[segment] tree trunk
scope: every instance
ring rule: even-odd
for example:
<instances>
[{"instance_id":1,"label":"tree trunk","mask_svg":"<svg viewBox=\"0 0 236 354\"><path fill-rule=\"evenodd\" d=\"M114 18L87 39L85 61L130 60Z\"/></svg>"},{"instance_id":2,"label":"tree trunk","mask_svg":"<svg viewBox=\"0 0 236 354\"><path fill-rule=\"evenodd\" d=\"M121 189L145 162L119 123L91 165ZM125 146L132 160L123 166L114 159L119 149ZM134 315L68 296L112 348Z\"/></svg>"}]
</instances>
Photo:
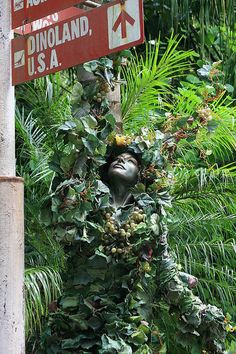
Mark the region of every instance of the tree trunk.
<instances>
[{"instance_id":1,"label":"tree trunk","mask_svg":"<svg viewBox=\"0 0 236 354\"><path fill-rule=\"evenodd\" d=\"M115 84L115 88L114 90L109 92L108 95L108 99L110 103L110 110L111 112L114 116L116 120L116 132L118 133L122 133L123 131L123 127L121 113L121 99L120 88L120 84Z\"/></svg>"},{"instance_id":2,"label":"tree trunk","mask_svg":"<svg viewBox=\"0 0 236 354\"><path fill-rule=\"evenodd\" d=\"M107 94L108 102L109 100L110 111L114 116L116 120L116 132L118 133L122 133L123 129L122 125L121 110L121 101L120 88L120 84L115 84L115 88L112 92L112 90ZM83 84L83 82L90 81L90 82L94 81L95 82L96 81L98 77L97 78L94 74L87 71L83 68L83 65L79 65L78 67L77 65L77 76L79 81Z\"/></svg>"}]
</instances>

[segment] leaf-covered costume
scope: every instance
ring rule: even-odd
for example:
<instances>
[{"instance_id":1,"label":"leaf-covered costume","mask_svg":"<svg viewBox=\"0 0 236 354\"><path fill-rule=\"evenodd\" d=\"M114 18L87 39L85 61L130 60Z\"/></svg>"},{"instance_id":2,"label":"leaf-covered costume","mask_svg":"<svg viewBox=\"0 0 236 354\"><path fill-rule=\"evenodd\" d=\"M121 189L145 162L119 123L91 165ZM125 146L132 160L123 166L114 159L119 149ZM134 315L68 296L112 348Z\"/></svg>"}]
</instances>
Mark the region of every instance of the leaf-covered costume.
<instances>
[{"instance_id":1,"label":"leaf-covered costume","mask_svg":"<svg viewBox=\"0 0 236 354\"><path fill-rule=\"evenodd\" d=\"M165 206L170 207L170 199L167 190L158 188L158 171L163 170L164 160L160 153L163 135L158 132L151 143L139 138L127 148L141 155L141 181L132 192L134 201L116 211L109 204L109 189L101 180L99 172L107 154L106 139L114 127L114 121L110 115L97 122L91 117L87 117L76 123L67 123L61 129L66 145L55 155L52 166L58 174L54 182L55 192L52 198L53 221L58 240L64 244L68 257L68 268L65 277L65 289L58 303L58 310L51 314L48 326L42 338L42 353L79 353L83 354L96 353L103 354L156 353L163 349L164 341L162 316L169 316L169 320L175 324L174 335L184 347L182 353L201 353L203 349L210 353L223 353L225 333L223 313L216 307L203 304L199 298L193 295L191 288L196 279L184 273L180 273L168 246ZM173 348L169 353L175 353Z\"/></svg>"}]
</instances>

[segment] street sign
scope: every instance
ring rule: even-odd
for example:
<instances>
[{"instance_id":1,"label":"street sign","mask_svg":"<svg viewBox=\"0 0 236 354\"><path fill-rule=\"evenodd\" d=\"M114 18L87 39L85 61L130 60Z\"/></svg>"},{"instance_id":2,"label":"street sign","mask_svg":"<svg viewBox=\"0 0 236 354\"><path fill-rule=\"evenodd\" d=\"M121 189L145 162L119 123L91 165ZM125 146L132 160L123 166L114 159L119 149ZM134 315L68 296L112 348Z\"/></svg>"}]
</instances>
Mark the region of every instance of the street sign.
<instances>
[{"instance_id":1,"label":"street sign","mask_svg":"<svg viewBox=\"0 0 236 354\"><path fill-rule=\"evenodd\" d=\"M84 2L86 0L11 0L12 16L12 30L23 25L52 14L54 13L70 7L76 4Z\"/></svg>"},{"instance_id":2,"label":"street sign","mask_svg":"<svg viewBox=\"0 0 236 354\"><path fill-rule=\"evenodd\" d=\"M22 26L15 29L14 32L21 35L25 35L37 30L47 27L51 25L70 18L74 16L79 15L85 12L84 10L74 7L72 7L55 13L34 21L30 23L28 23Z\"/></svg>"},{"instance_id":3,"label":"street sign","mask_svg":"<svg viewBox=\"0 0 236 354\"><path fill-rule=\"evenodd\" d=\"M32 80L94 59L141 44L144 40L143 4L143 0L128 0L122 5L120 0L116 0L100 7L80 15L78 15L46 28L33 32L26 36L17 38L12 41L12 55L13 85Z\"/></svg>"}]
</instances>

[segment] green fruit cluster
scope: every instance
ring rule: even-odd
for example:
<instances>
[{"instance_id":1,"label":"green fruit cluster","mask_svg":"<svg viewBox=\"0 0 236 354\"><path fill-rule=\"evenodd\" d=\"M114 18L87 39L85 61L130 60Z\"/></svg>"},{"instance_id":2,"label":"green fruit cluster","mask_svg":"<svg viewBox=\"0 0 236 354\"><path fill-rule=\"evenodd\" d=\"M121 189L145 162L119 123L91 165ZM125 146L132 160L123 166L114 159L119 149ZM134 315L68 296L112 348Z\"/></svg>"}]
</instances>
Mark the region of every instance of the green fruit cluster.
<instances>
[{"instance_id":1,"label":"green fruit cluster","mask_svg":"<svg viewBox=\"0 0 236 354\"><path fill-rule=\"evenodd\" d=\"M145 220L145 215L142 209L138 207L134 207L133 211L125 222L121 224L118 222L114 212L110 209L109 211L105 211L103 215L105 223L104 226L105 232L102 238L102 243L105 250L107 254L116 255L127 255L131 253L132 247L132 238L134 237L136 228L138 224L139 224Z\"/></svg>"},{"instance_id":2,"label":"green fruit cluster","mask_svg":"<svg viewBox=\"0 0 236 354\"><path fill-rule=\"evenodd\" d=\"M99 86L99 90L96 95L93 96L93 100L98 103L100 103L105 99L107 94L109 93L110 89L109 85L105 82L102 81Z\"/></svg>"}]
</instances>

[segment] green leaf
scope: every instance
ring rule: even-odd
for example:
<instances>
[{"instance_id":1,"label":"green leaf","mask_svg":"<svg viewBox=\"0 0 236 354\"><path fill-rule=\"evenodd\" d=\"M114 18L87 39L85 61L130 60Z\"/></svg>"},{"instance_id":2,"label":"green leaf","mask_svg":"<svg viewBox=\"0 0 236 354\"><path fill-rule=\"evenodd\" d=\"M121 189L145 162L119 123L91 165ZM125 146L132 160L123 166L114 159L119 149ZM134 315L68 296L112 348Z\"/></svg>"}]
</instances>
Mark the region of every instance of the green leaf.
<instances>
[{"instance_id":1,"label":"green leaf","mask_svg":"<svg viewBox=\"0 0 236 354\"><path fill-rule=\"evenodd\" d=\"M89 72L92 73L98 68L99 62L98 60L94 60L83 64L84 69Z\"/></svg>"},{"instance_id":2,"label":"green leaf","mask_svg":"<svg viewBox=\"0 0 236 354\"><path fill-rule=\"evenodd\" d=\"M79 305L79 301L77 296L68 296L61 298L60 303L60 307L65 311L75 310L78 306Z\"/></svg>"},{"instance_id":3,"label":"green leaf","mask_svg":"<svg viewBox=\"0 0 236 354\"><path fill-rule=\"evenodd\" d=\"M64 123L64 124L59 127L59 132L60 130L63 131L67 131L72 130L76 128L76 124L75 123L71 121L68 121Z\"/></svg>"},{"instance_id":4,"label":"green leaf","mask_svg":"<svg viewBox=\"0 0 236 354\"><path fill-rule=\"evenodd\" d=\"M154 213L153 213L150 218L150 227L154 234L158 236L160 232L160 224L159 226L160 220L160 216L158 214Z\"/></svg>"},{"instance_id":5,"label":"green leaf","mask_svg":"<svg viewBox=\"0 0 236 354\"><path fill-rule=\"evenodd\" d=\"M91 108L89 103L90 102L84 101L82 102L81 102L79 106L75 105L73 107L73 116L78 119L82 117L87 116L89 113Z\"/></svg>"},{"instance_id":6,"label":"green leaf","mask_svg":"<svg viewBox=\"0 0 236 354\"><path fill-rule=\"evenodd\" d=\"M82 285L86 285L92 282L93 280L93 279L86 271L81 269L81 270L79 269L76 273L73 279L73 285L77 285L81 284Z\"/></svg>"},{"instance_id":7,"label":"green leaf","mask_svg":"<svg viewBox=\"0 0 236 354\"><path fill-rule=\"evenodd\" d=\"M110 354L114 353L121 354L132 354L132 350L130 346L125 343L121 338L119 338L116 340L111 339L111 338L106 335L103 335L102 338L102 348L103 349L99 350L99 354Z\"/></svg>"},{"instance_id":8,"label":"green leaf","mask_svg":"<svg viewBox=\"0 0 236 354\"><path fill-rule=\"evenodd\" d=\"M139 223L135 228L135 233L138 234L144 234L142 233L146 234L145 233L147 234L147 224L143 222Z\"/></svg>"},{"instance_id":9,"label":"green leaf","mask_svg":"<svg viewBox=\"0 0 236 354\"><path fill-rule=\"evenodd\" d=\"M77 154L75 151L73 151L68 155L66 157L66 155L61 158L60 166L64 173L67 174L72 170L76 160Z\"/></svg>"},{"instance_id":10,"label":"green leaf","mask_svg":"<svg viewBox=\"0 0 236 354\"><path fill-rule=\"evenodd\" d=\"M146 208L147 206L154 205L155 203L153 199L146 193L142 193L136 196L135 197L136 200L138 205L142 208Z\"/></svg>"},{"instance_id":11,"label":"green leaf","mask_svg":"<svg viewBox=\"0 0 236 354\"><path fill-rule=\"evenodd\" d=\"M135 350L135 354L153 354L153 352L146 343L145 345L142 345L136 352ZM165 353L163 352L158 351L158 354L162 353L163 354Z\"/></svg>"},{"instance_id":12,"label":"green leaf","mask_svg":"<svg viewBox=\"0 0 236 354\"><path fill-rule=\"evenodd\" d=\"M188 81L193 84L200 84L201 82L197 76L193 75L187 75L186 77L187 81Z\"/></svg>"},{"instance_id":13,"label":"green leaf","mask_svg":"<svg viewBox=\"0 0 236 354\"><path fill-rule=\"evenodd\" d=\"M225 89L226 87L227 92L232 93L234 92L234 87L233 86L229 84L225 84Z\"/></svg>"},{"instance_id":14,"label":"green leaf","mask_svg":"<svg viewBox=\"0 0 236 354\"><path fill-rule=\"evenodd\" d=\"M81 117L81 121L86 129L87 128L95 129L97 125L97 120L91 115L86 115L88 116Z\"/></svg>"},{"instance_id":15,"label":"green leaf","mask_svg":"<svg viewBox=\"0 0 236 354\"><path fill-rule=\"evenodd\" d=\"M94 155L97 148L100 144L100 140L94 135L93 134L89 134L88 133L87 138L82 138L82 141L84 145L90 153L90 154Z\"/></svg>"},{"instance_id":16,"label":"green leaf","mask_svg":"<svg viewBox=\"0 0 236 354\"><path fill-rule=\"evenodd\" d=\"M74 165L73 172L74 175L78 175L79 177L84 178L86 174L87 170L87 166L86 161L87 163L87 157L88 159L86 152L82 151L84 152L80 152L76 160Z\"/></svg>"},{"instance_id":17,"label":"green leaf","mask_svg":"<svg viewBox=\"0 0 236 354\"><path fill-rule=\"evenodd\" d=\"M68 339L62 340L61 345L62 349L74 349L79 348L81 344L81 340L85 338L86 338L86 336L81 334L76 337L72 339Z\"/></svg>"},{"instance_id":18,"label":"green leaf","mask_svg":"<svg viewBox=\"0 0 236 354\"><path fill-rule=\"evenodd\" d=\"M87 323L89 324L87 325L95 331L99 330L102 327L103 323L98 317L97 317L94 316L90 318Z\"/></svg>"},{"instance_id":19,"label":"green leaf","mask_svg":"<svg viewBox=\"0 0 236 354\"><path fill-rule=\"evenodd\" d=\"M132 342L136 345L144 344L148 339L148 338L144 333L143 331L138 331L134 332L131 336L132 340Z\"/></svg>"},{"instance_id":20,"label":"green leaf","mask_svg":"<svg viewBox=\"0 0 236 354\"><path fill-rule=\"evenodd\" d=\"M100 180L97 180L96 182L97 188L96 186L97 191L101 192L102 193L110 193L110 191L108 187Z\"/></svg>"},{"instance_id":21,"label":"green leaf","mask_svg":"<svg viewBox=\"0 0 236 354\"><path fill-rule=\"evenodd\" d=\"M83 87L81 83L79 82L77 82L74 86L72 91L71 98L71 103L72 105L76 104L80 104L82 95L83 95Z\"/></svg>"}]
</instances>

